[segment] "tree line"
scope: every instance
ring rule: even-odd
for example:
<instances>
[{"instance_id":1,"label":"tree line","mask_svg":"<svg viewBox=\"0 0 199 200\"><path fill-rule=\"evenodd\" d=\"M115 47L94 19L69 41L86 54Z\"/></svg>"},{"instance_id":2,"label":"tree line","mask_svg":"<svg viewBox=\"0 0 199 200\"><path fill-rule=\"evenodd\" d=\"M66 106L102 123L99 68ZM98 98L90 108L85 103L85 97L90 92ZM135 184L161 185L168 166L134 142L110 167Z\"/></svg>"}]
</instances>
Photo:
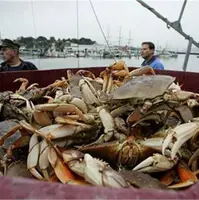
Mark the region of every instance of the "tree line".
<instances>
[{"instance_id":1,"label":"tree line","mask_svg":"<svg viewBox=\"0 0 199 200\"><path fill-rule=\"evenodd\" d=\"M82 45L92 45L96 43L97 42L90 40L92 39L81 37L83 38L78 39L74 38L62 39L59 38L57 39L54 37L53 36L48 39L47 38L43 36L40 36L36 38L32 37L18 37L18 38L14 40L16 42L22 46L26 47L28 49L36 48L39 49L47 49L51 47L53 43L54 43L57 50L63 51L64 47L66 46L70 46L70 42L71 43Z\"/></svg>"}]
</instances>

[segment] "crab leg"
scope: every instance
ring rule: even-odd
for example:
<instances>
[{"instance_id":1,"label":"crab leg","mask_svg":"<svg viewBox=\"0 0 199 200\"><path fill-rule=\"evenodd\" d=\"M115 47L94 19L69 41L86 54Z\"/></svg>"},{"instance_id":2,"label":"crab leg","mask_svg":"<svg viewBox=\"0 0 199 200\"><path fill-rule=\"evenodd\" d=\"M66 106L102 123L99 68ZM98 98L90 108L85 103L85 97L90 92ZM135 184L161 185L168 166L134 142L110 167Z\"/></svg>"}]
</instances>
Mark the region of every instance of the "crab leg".
<instances>
[{"instance_id":1,"label":"crab leg","mask_svg":"<svg viewBox=\"0 0 199 200\"><path fill-rule=\"evenodd\" d=\"M73 75L74 77L74 73L70 70L67 70L67 77L69 81L72 77Z\"/></svg>"},{"instance_id":2,"label":"crab leg","mask_svg":"<svg viewBox=\"0 0 199 200\"><path fill-rule=\"evenodd\" d=\"M108 84L107 85L106 92L108 95L111 91L113 86L113 79L112 74L109 74Z\"/></svg>"},{"instance_id":3,"label":"crab leg","mask_svg":"<svg viewBox=\"0 0 199 200\"><path fill-rule=\"evenodd\" d=\"M15 132L21 129L21 126L19 125L17 125L15 126L1 137L0 140L0 145L3 145L5 139L6 139L14 134L15 134Z\"/></svg>"},{"instance_id":4,"label":"crab leg","mask_svg":"<svg viewBox=\"0 0 199 200\"><path fill-rule=\"evenodd\" d=\"M151 156L146 159L136 166L133 170L137 170L142 172L146 172L150 173L155 172L165 171L172 168L176 163L177 165L177 159L175 160L170 160L166 157L160 154L153 154L153 156Z\"/></svg>"},{"instance_id":5,"label":"crab leg","mask_svg":"<svg viewBox=\"0 0 199 200\"><path fill-rule=\"evenodd\" d=\"M40 111L35 110L33 113L33 116L36 123L42 126L46 126L52 124L52 119L49 117L48 113Z\"/></svg>"},{"instance_id":6,"label":"crab leg","mask_svg":"<svg viewBox=\"0 0 199 200\"><path fill-rule=\"evenodd\" d=\"M12 94L11 97L13 99L17 99L24 100L29 107L30 105L30 104L28 100L19 94L15 93L16 94Z\"/></svg>"},{"instance_id":7,"label":"crab leg","mask_svg":"<svg viewBox=\"0 0 199 200\"><path fill-rule=\"evenodd\" d=\"M39 87L39 84L38 83L34 83L30 85L26 90L30 90L34 88Z\"/></svg>"},{"instance_id":8,"label":"crab leg","mask_svg":"<svg viewBox=\"0 0 199 200\"><path fill-rule=\"evenodd\" d=\"M36 167L38 162L40 149L40 144L38 138L39 137L35 134L33 134L30 140L29 147L29 152L27 160L27 167L29 171L30 171L33 176L40 180L45 180L44 177L43 178L37 170Z\"/></svg>"},{"instance_id":9,"label":"crab leg","mask_svg":"<svg viewBox=\"0 0 199 200\"><path fill-rule=\"evenodd\" d=\"M194 181L188 180L187 181L178 183L167 187L167 188L172 189L182 188L190 186L194 184Z\"/></svg>"},{"instance_id":10,"label":"crab leg","mask_svg":"<svg viewBox=\"0 0 199 200\"><path fill-rule=\"evenodd\" d=\"M95 75L91 72L87 70L80 70L76 72L76 76L77 75L88 77L92 79L95 79Z\"/></svg>"},{"instance_id":11,"label":"crab leg","mask_svg":"<svg viewBox=\"0 0 199 200\"><path fill-rule=\"evenodd\" d=\"M109 71L110 70L106 69L104 71L100 73L100 77L104 78L103 79L103 81L102 92L106 92L109 80Z\"/></svg>"},{"instance_id":12,"label":"crab leg","mask_svg":"<svg viewBox=\"0 0 199 200\"><path fill-rule=\"evenodd\" d=\"M113 80L113 86L115 89L119 87L124 84L122 81L117 80Z\"/></svg>"},{"instance_id":13,"label":"crab leg","mask_svg":"<svg viewBox=\"0 0 199 200\"><path fill-rule=\"evenodd\" d=\"M189 160L188 165L189 166L191 166L192 165L195 160L196 162L196 160L199 156L199 149L197 150L196 150Z\"/></svg>"},{"instance_id":14,"label":"crab leg","mask_svg":"<svg viewBox=\"0 0 199 200\"><path fill-rule=\"evenodd\" d=\"M23 147L27 145L28 145L28 144L30 140L30 136L28 135L24 135L22 136L18 139L10 146L9 147L7 151L8 158L12 157L12 151L17 148Z\"/></svg>"},{"instance_id":15,"label":"crab leg","mask_svg":"<svg viewBox=\"0 0 199 200\"><path fill-rule=\"evenodd\" d=\"M49 88L60 87L64 87L68 86L67 81L65 80L58 80L56 81L52 84L49 85L45 88Z\"/></svg>"},{"instance_id":16,"label":"crab leg","mask_svg":"<svg viewBox=\"0 0 199 200\"><path fill-rule=\"evenodd\" d=\"M65 183L69 183L71 181L75 180L75 178L73 174L63 162L59 156L58 157L57 153L54 148L50 148L48 153L48 157L49 161L52 166L54 170L56 175L61 182L65 184Z\"/></svg>"},{"instance_id":17,"label":"crab leg","mask_svg":"<svg viewBox=\"0 0 199 200\"><path fill-rule=\"evenodd\" d=\"M128 72L125 70L121 70L117 71L112 71L112 74L117 77L124 77L128 75Z\"/></svg>"},{"instance_id":18,"label":"crab leg","mask_svg":"<svg viewBox=\"0 0 199 200\"><path fill-rule=\"evenodd\" d=\"M178 126L170 131L167 136L163 143L162 148L162 152L163 156L165 154L165 150L171 145L168 144L173 144L172 148L171 149L171 158L174 159L174 156L175 158L177 152L184 143L191 138L191 137L199 132L199 124L197 123L191 122L189 123L185 123Z\"/></svg>"},{"instance_id":19,"label":"crab leg","mask_svg":"<svg viewBox=\"0 0 199 200\"><path fill-rule=\"evenodd\" d=\"M48 168L50 163L49 164L48 156L49 146L46 140L42 140L40 143L40 148L39 163L39 167L41 170L45 179L49 180L50 177L49 176L47 169Z\"/></svg>"},{"instance_id":20,"label":"crab leg","mask_svg":"<svg viewBox=\"0 0 199 200\"><path fill-rule=\"evenodd\" d=\"M67 112L74 113L78 115L79 115L80 120L85 121L87 121L88 120L79 108L75 106L76 105L61 103L63 104L44 104L36 105L35 108L37 113L37 111L41 111L45 112L48 111L48 112L52 111L56 113L57 111L57 113L62 112L62 113Z\"/></svg>"},{"instance_id":21,"label":"crab leg","mask_svg":"<svg viewBox=\"0 0 199 200\"><path fill-rule=\"evenodd\" d=\"M97 108L97 112L99 113L99 116L101 120L104 127L104 134L105 132L104 139L105 141L109 141L112 137L114 135L115 127L115 123L113 118L107 110L102 106L101 106Z\"/></svg>"},{"instance_id":22,"label":"crab leg","mask_svg":"<svg viewBox=\"0 0 199 200\"><path fill-rule=\"evenodd\" d=\"M70 102L70 104L72 104L81 110L84 114L88 112L87 106L86 105L83 100L82 100L78 98L73 98Z\"/></svg>"},{"instance_id":23,"label":"crab leg","mask_svg":"<svg viewBox=\"0 0 199 200\"><path fill-rule=\"evenodd\" d=\"M28 79L22 78L18 78L14 80L14 83L19 82L21 82L21 85L18 91L15 91L18 93L26 90L27 87L29 83Z\"/></svg>"},{"instance_id":24,"label":"crab leg","mask_svg":"<svg viewBox=\"0 0 199 200\"><path fill-rule=\"evenodd\" d=\"M132 106L128 104L124 105L123 105L111 111L110 114L113 116L111 117L115 117L114 118L119 116L123 114L132 109Z\"/></svg>"},{"instance_id":25,"label":"crab leg","mask_svg":"<svg viewBox=\"0 0 199 200\"><path fill-rule=\"evenodd\" d=\"M90 105L95 104L99 105L99 101L93 92L91 88L86 81L87 80L81 79L79 82L79 86L83 96L84 102L89 105L90 103Z\"/></svg>"},{"instance_id":26,"label":"crab leg","mask_svg":"<svg viewBox=\"0 0 199 200\"><path fill-rule=\"evenodd\" d=\"M62 124L66 124L75 125L84 126L85 124L75 121L77 120L71 119L66 116L67 117L56 117L55 120L56 122Z\"/></svg>"},{"instance_id":27,"label":"crab leg","mask_svg":"<svg viewBox=\"0 0 199 200\"><path fill-rule=\"evenodd\" d=\"M39 136L44 139L46 139L51 146L54 146L54 144L50 141L48 137L47 138L45 134L44 134L40 131L39 131L32 126L28 123L25 121L23 120L19 122L19 123L24 129L29 131L33 134L35 134Z\"/></svg>"},{"instance_id":28,"label":"crab leg","mask_svg":"<svg viewBox=\"0 0 199 200\"><path fill-rule=\"evenodd\" d=\"M74 134L79 133L79 132L88 130L92 128L92 126L84 124L83 124L80 126L69 125L53 124L54 125L46 126L44 127L39 130L39 133L43 135L42 136L48 139L49 140L61 138L69 136L72 136Z\"/></svg>"},{"instance_id":29,"label":"crab leg","mask_svg":"<svg viewBox=\"0 0 199 200\"><path fill-rule=\"evenodd\" d=\"M149 66L146 66L133 70L129 73L130 77L135 76L140 76L145 74L150 75L155 75L156 74L154 70Z\"/></svg>"}]
</instances>

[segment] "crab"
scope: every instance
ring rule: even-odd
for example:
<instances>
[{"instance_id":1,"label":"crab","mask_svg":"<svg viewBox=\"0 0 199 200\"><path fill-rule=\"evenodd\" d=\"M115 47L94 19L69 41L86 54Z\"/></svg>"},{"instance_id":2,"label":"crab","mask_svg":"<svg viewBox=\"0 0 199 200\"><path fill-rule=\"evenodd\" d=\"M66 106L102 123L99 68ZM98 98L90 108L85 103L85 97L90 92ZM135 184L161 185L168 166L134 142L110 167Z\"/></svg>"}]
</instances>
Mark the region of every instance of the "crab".
<instances>
[{"instance_id":1,"label":"crab","mask_svg":"<svg viewBox=\"0 0 199 200\"><path fill-rule=\"evenodd\" d=\"M88 153L93 156L96 157L100 158L108 162L115 167L123 167L131 169L136 166L136 165L150 156L154 153L161 152L160 147L159 145L159 148L155 147L153 147L153 142L150 142L151 146L142 144L140 144L134 137L130 137L124 141L120 141L118 140L109 142L105 142L102 144L93 144L85 145L78 147L78 150L84 153Z\"/></svg>"},{"instance_id":2,"label":"crab","mask_svg":"<svg viewBox=\"0 0 199 200\"><path fill-rule=\"evenodd\" d=\"M178 160L178 158L174 159L175 160L170 160L170 159L160 154L156 153L146 159L140 163L135 167L134 166L133 170L139 170L141 172L153 173L154 172L159 172L163 171L163 172L172 168L177 164Z\"/></svg>"},{"instance_id":3,"label":"crab","mask_svg":"<svg viewBox=\"0 0 199 200\"><path fill-rule=\"evenodd\" d=\"M1 108L1 115L0 117L1 121L12 119L20 120L24 120L29 121L29 117L26 114L22 109L20 109L14 105L10 103L4 103Z\"/></svg>"},{"instance_id":4,"label":"crab","mask_svg":"<svg viewBox=\"0 0 199 200\"><path fill-rule=\"evenodd\" d=\"M75 173L84 178L86 182L90 183L91 185L100 186L112 187L119 188L129 187L130 186L124 179L122 175L110 167L108 163L99 159L93 157L89 154L84 154L76 150L66 150L62 152L62 156L64 161L71 170Z\"/></svg>"},{"instance_id":5,"label":"crab","mask_svg":"<svg viewBox=\"0 0 199 200\"><path fill-rule=\"evenodd\" d=\"M59 133L63 134L64 130L60 129L61 132L58 132L58 126L50 130L50 127L46 127L46 130L42 129L38 130L33 127L25 121L20 121L17 125L10 129L8 133L1 137L0 141L3 146L5 145L4 141L6 141L10 136L15 137L17 136L16 131L19 130L22 134L22 138L19 134L17 139L14 143L10 143L8 146L7 155L13 159L13 150L16 150L20 148L29 146L29 150L28 155L23 156L23 160L27 158L27 168L34 177L41 180L50 180L56 170L58 170L64 174L66 172L65 176L69 179L73 180L72 171L71 173L69 169L67 172L67 168L61 161L59 163L59 155L52 150L50 152L49 148L53 148L57 144L61 145L60 141L56 142L51 142L51 138L53 135L48 134L54 134L54 137L58 138L61 137ZM59 165L57 169L57 165L57 161ZM66 170L62 172L62 168ZM66 129L65 133L67 133ZM26 136L28 139L27 141ZM38 170L37 165L39 168Z\"/></svg>"},{"instance_id":6,"label":"crab","mask_svg":"<svg viewBox=\"0 0 199 200\"><path fill-rule=\"evenodd\" d=\"M107 93L108 93L113 90L112 89L122 85L124 83L130 79L135 76L148 75L154 75L155 73L153 69L149 66L147 66L137 69L133 70L130 72L126 64L123 60L122 60L119 61L114 63L107 68L102 72L100 73L100 77L103 77L104 81L103 88L103 92L105 92L105 88Z\"/></svg>"},{"instance_id":7,"label":"crab","mask_svg":"<svg viewBox=\"0 0 199 200\"><path fill-rule=\"evenodd\" d=\"M108 142L101 144L94 144L81 146L77 149L85 153L89 153L94 156L98 157L107 161L114 165L132 169L139 170L138 169L144 172L154 172L165 171L170 169L176 165L181 156L180 148L190 139L194 136L194 138L199 131L199 127L198 123L194 122L187 123L181 124L173 128L169 128L165 130L162 130L153 135L149 138L145 139L140 139L129 136L127 140L121 142L117 141Z\"/></svg>"},{"instance_id":8,"label":"crab","mask_svg":"<svg viewBox=\"0 0 199 200\"><path fill-rule=\"evenodd\" d=\"M199 132L199 123L195 122L190 122L179 125L175 128L170 130L163 143L162 148L162 153L164 156L166 148L171 150L171 159L173 159L175 158L178 151L184 143L185 143L190 139L194 141L197 137Z\"/></svg>"},{"instance_id":9,"label":"crab","mask_svg":"<svg viewBox=\"0 0 199 200\"><path fill-rule=\"evenodd\" d=\"M22 150L19 149L24 148L25 148L28 146L30 138L29 131L25 129L22 129L17 120L7 120L6 121L0 122L0 130L1 134L0 143L1 147L5 150L5 153L7 153L7 157L10 158L12 158L14 154L15 159L22 159L27 155L25 154L24 154Z\"/></svg>"},{"instance_id":10,"label":"crab","mask_svg":"<svg viewBox=\"0 0 199 200\"><path fill-rule=\"evenodd\" d=\"M25 99L33 101L33 102L38 100L45 96L47 92L51 90L56 87L67 87L67 81L65 80L58 80L54 82L54 83L47 86L43 88L37 88L38 84L35 84L35 83L31 85L27 88L28 84L28 80L24 78L19 78L14 81L15 82L21 82L21 86L20 86L19 90L16 91L16 94L18 94L24 97ZM15 99L15 101L12 101L17 105L15 106L20 106L24 104L24 101L19 100L18 103Z\"/></svg>"},{"instance_id":11,"label":"crab","mask_svg":"<svg viewBox=\"0 0 199 200\"><path fill-rule=\"evenodd\" d=\"M52 124L52 123L55 117L55 121L68 124L76 125L80 125L81 124L75 120L78 120L82 122L91 124L94 122L95 118L96 117L91 114L87 113L86 107L84 103L84 102L77 98L75 99L69 103L58 103L40 104L36 105L33 110L33 116L36 123L42 126L48 125Z\"/></svg>"},{"instance_id":12,"label":"crab","mask_svg":"<svg viewBox=\"0 0 199 200\"><path fill-rule=\"evenodd\" d=\"M132 126L144 116L149 114L149 113L158 115L164 113L165 117L172 111L179 113L180 117L182 118L184 122L188 122L190 120L194 117L191 113L192 111L190 107L186 106L191 98L197 100L198 94L186 91L182 91L177 84L174 84L175 78L170 76L164 75L153 75L151 76L140 76L129 80L109 94L102 96L102 101L104 104L108 104L110 108L120 110L119 114L122 114L122 109L127 108L131 106L134 108L132 113L128 114L126 121L130 128ZM168 107L165 109L166 105ZM162 121L162 119L159 120Z\"/></svg>"}]
</instances>

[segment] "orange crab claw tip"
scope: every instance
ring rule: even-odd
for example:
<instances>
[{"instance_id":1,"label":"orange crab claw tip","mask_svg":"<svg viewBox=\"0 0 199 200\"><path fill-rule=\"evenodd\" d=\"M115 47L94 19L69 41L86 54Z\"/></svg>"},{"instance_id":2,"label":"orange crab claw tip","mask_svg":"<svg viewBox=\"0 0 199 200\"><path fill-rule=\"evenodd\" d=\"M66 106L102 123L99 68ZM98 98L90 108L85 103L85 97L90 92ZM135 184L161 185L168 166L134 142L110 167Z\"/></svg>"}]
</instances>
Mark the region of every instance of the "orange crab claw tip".
<instances>
[{"instance_id":1,"label":"orange crab claw tip","mask_svg":"<svg viewBox=\"0 0 199 200\"><path fill-rule=\"evenodd\" d=\"M64 163L60 160L59 159L55 167L54 168L55 173L58 178L62 183L66 183L70 181L75 179L73 174Z\"/></svg>"},{"instance_id":2,"label":"orange crab claw tip","mask_svg":"<svg viewBox=\"0 0 199 200\"><path fill-rule=\"evenodd\" d=\"M176 189L181 188L188 187L194 184L194 182L190 180L186 180L188 181L178 183L167 187L167 188L172 189Z\"/></svg>"},{"instance_id":3,"label":"orange crab claw tip","mask_svg":"<svg viewBox=\"0 0 199 200\"><path fill-rule=\"evenodd\" d=\"M175 171L173 170L169 170L169 171L165 173L166 174L162 176L159 181L165 185L165 186L169 186L173 181L175 176Z\"/></svg>"},{"instance_id":4,"label":"orange crab claw tip","mask_svg":"<svg viewBox=\"0 0 199 200\"><path fill-rule=\"evenodd\" d=\"M62 183L66 183L71 180L74 180L75 178L73 172L68 169L68 168L57 154L55 150L56 149L51 148L48 155L49 161L54 170L55 173L57 177Z\"/></svg>"},{"instance_id":5,"label":"orange crab claw tip","mask_svg":"<svg viewBox=\"0 0 199 200\"><path fill-rule=\"evenodd\" d=\"M190 180L194 182L197 182L198 178L197 180L197 177L194 172L193 172L187 168L180 164L179 166L178 164L178 173L180 178L183 182L186 181Z\"/></svg>"}]
</instances>

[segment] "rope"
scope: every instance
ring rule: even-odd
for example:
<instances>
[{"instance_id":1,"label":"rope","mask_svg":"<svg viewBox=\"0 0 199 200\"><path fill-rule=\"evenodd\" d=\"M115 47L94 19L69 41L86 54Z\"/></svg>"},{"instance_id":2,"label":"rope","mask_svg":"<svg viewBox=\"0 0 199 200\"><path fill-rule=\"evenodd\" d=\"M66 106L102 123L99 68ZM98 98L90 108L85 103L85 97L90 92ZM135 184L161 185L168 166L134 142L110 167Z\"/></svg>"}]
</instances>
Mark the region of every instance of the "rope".
<instances>
[{"instance_id":1,"label":"rope","mask_svg":"<svg viewBox=\"0 0 199 200\"><path fill-rule=\"evenodd\" d=\"M78 0L76 0L76 7L77 21L77 39L79 42L79 9ZM79 60L80 62L79 57L80 56L79 53L80 53L79 50L79 43L77 44L78 46L77 50L78 52L78 60L77 58L78 62L78 69L80 66L80 64Z\"/></svg>"},{"instance_id":2,"label":"rope","mask_svg":"<svg viewBox=\"0 0 199 200\"><path fill-rule=\"evenodd\" d=\"M91 6L96 19L100 29L104 38L110 52L115 62L116 62L116 60L113 53L112 52L107 39L104 32L102 27L97 16L96 12L92 3L91 0L89 0Z\"/></svg>"},{"instance_id":3,"label":"rope","mask_svg":"<svg viewBox=\"0 0 199 200\"><path fill-rule=\"evenodd\" d=\"M33 23L34 32L35 38L35 40L37 36L36 31L36 27L35 20L34 11L33 0L31 0L31 7L32 11ZM40 59L38 59L39 66L40 68ZM36 45L36 42L35 43Z\"/></svg>"}]
</instances>

